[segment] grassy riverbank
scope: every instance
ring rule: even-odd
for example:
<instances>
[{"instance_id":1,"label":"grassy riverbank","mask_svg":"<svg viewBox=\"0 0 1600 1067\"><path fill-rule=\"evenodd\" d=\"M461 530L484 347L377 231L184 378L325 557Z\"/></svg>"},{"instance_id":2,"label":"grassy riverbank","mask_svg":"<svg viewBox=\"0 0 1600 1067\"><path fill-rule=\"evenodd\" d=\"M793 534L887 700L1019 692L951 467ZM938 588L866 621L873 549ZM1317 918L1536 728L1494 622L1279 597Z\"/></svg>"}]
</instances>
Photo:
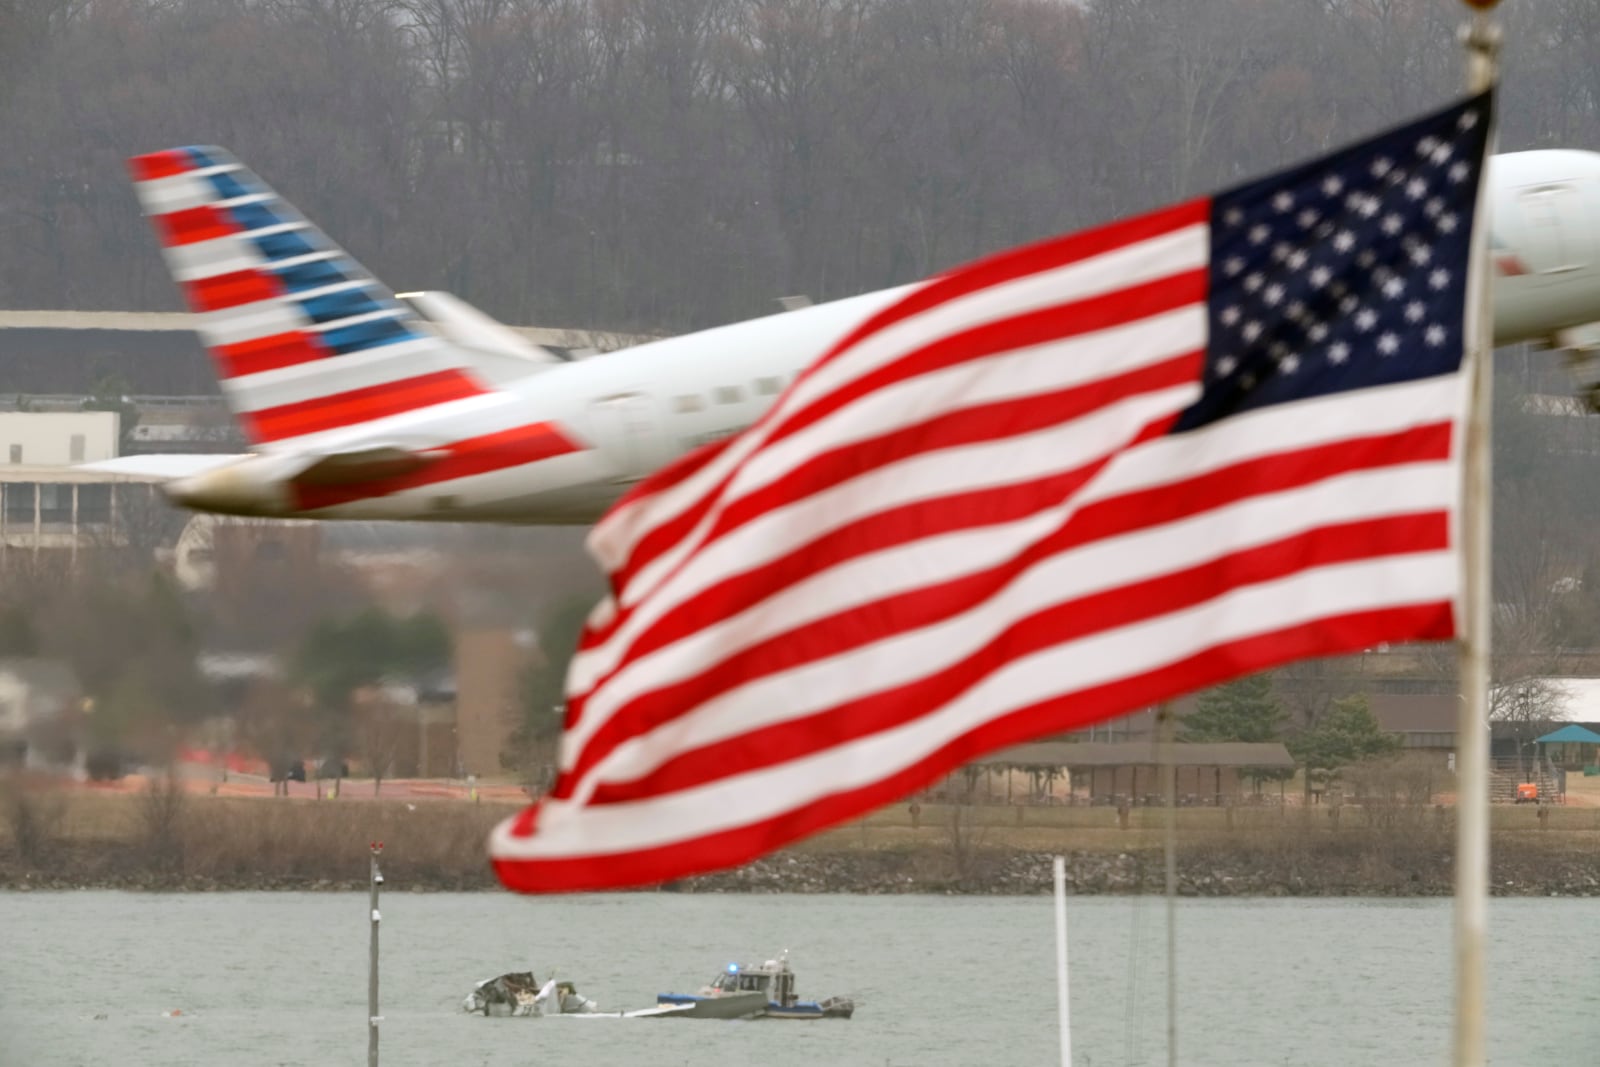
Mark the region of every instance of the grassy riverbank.
<instances>
[{"instance_id":1,"label":"grassy riverbank","mask_svg":"<svg viewBox=\"0 0 1600 1067\"><path fill-rule=\"evenodd\" d=\"M367 843L382 840L389 890L488 890L496 885L484 859L486 832L515 805L448 801L249 799L188 794L158 787L143 793L8 791L0 798L0 888L261 889L340 889L365 885ZM924 807L916 822L902 804L749 866L668 886L679 891L1028 893L1048 890L1048 854L1068 853L1071 886L1081 893L1160 892L1162 810L1136 809L1124 830L1111 808ZM1293 808L1183 809L1178 812L1180 888L1189 895L1441 895L1450 893L1452 818L1448 808L1393 807L1369 810L1351 806L1338 811ZM1542 824L1532 808L1501 807L1494 810L1493 881L1496 893L1524 895L1600 895L1600 809L1550 808Z\"/></svg>"}]
</instances>

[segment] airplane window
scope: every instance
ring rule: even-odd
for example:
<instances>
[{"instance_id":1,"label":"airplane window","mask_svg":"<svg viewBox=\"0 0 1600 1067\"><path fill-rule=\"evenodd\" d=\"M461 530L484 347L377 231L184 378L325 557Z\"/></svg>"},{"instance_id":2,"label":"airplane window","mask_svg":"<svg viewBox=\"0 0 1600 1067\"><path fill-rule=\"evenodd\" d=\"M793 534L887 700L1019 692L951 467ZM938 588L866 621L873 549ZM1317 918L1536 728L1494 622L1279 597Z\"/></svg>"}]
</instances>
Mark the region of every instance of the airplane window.
<instances>
[{"instance_id":1,"label":"airplane window","mask_svg":"<svg viewBox=\"0 0 1600 1067\"><path fill-rule=\"evenodd\" d=\"M715 389L715 398L717 403L722 404L739 403L742 399L742 390L734 386L726 386Z\"/></svg>"},{"instance_id":2,"label":"airplane window","mask_svg":"<svg viewBox=\"0 0 1600 1067\"><path fill-rule=\"evenodd\" d=\"M687 394L676 397L674 401L675 411L679 413L690 413L699 411L703 409L703 402L701 396L694 394Z\"/></svg>"},{"instance_id":3,"label":"airplane window","mask_svg":"<svg viewBox=\"0 0 1600 1067\"><path fill-rule=\"evenodd\" d=\"M769 395L778 393L782 387L782 379L778 377L764 377L756 380L755 386L757 393Z\"/></svg>"}]
</instances>

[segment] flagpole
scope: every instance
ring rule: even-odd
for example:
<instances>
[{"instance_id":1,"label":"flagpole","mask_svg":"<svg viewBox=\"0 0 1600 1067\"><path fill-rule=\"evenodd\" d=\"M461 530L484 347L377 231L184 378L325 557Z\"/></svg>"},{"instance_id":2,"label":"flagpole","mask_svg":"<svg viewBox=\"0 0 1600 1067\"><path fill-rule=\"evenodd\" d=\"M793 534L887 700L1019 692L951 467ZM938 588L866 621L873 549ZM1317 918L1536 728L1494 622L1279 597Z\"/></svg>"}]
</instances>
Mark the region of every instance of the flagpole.
<instances>
[{"instance_id":1,"label":"flagpole","mask_svg":"<svg viewBox=\"0 0 1600 1067\"><path fill-rule=\"evenodd\" d=\"M1177 1067L1177 986L1176 899L1177 895L1176 828L1175 720L1172 702L1161 703L1158 714L1160 729L1160 759L1163 775L1163 789L1166 799L1164 818L1164 883L1167 963L1166 980L1167 1042L1167 1060L1169 1067Z\"/></svg>"},{"instance_id":2,"label":"flagpole","mask_svg":"<svg viewBox=\"0 0 1600 1067\"><path fill-rule=\"evenodd\" d=\"M1459 677L1463 695L1457 729L1457 828L1454 911L1455 998L1452 1064L1456 1067L1481 1067L1485 1062L1486 954L1489 865L1489 796L1487 706L1490 671L1492 593L1490 559L1492 483L1491 476L1492 365L1493 314L1487 287L1487 181L1482 181L1475 215L1468 283L1468 314L1475 317L1467 336L1470 398L1465 444L1463 523L1465 619L1459 651ZM1460 35L1468 54L1467 87L1473 95L1489 89L1496 80L1500 31L1488 13L1498 0L1465 0L1475 11ZM1485 155L1493 152L1493 128Z\"/></svg>"}]
</instances>

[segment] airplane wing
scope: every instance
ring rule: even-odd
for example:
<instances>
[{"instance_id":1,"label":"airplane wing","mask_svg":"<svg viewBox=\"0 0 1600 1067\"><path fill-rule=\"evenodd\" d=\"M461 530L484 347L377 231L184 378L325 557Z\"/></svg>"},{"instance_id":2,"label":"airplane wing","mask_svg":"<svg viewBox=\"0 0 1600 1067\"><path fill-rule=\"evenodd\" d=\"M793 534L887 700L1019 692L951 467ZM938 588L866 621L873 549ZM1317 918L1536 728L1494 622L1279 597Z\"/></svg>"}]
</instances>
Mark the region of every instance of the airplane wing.
<instances>
[{"instance_id":1,"label":"airplane wing","mask_svg":"<svg viewBox=\"0 0 1600 1067\"><path fill-rule=\"evenodd\" d=\"M347 451L272 456L271 461L278 475L293 484L324 486L338 485L406 474L446 455L445 451L410 447L394 444L378 444ZM160 481L173 481L196 476L249 460L262 460L259 453L237 454L164 454L134 455L77 465L74 469L140 477Z\"/></svg>"},{"instance_id":2,"label":"airplane wing","mask_svg":"<svg viewBox=\"0 0 1600 1067\"><path fill-rule=\"evenodd\" d=\"M163 481L193 476L251 458L249 453L234 454L159 454L123 456L111 459L75 465L72 469L117 474Z\"/></svg>"}]
</instances>

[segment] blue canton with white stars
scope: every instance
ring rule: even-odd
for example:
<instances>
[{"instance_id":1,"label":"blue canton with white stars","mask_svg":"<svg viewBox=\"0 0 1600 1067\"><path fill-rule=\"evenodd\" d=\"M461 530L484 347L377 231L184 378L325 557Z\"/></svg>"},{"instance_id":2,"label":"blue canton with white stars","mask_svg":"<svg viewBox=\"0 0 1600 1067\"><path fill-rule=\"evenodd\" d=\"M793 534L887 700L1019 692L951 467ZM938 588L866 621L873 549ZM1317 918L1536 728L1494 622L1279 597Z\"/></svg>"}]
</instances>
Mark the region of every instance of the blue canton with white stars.
<instances>
[{"instance_id":1,"label":"blue canton with white stars","mask_svg":"<svg viewBox=\"0 0 1600 1067\"><path fill-rule=\"evenodd\" d=\"M1179 419L1175 431L1191 430L1227 416L1271 404L1456 372L1461 361L1470 241L1492 104L1487 92L1451 108L1297 168L1217 195L1212 200L1208 311L1209 335L1203 394Z\"/></svg>"}]
</instances>

